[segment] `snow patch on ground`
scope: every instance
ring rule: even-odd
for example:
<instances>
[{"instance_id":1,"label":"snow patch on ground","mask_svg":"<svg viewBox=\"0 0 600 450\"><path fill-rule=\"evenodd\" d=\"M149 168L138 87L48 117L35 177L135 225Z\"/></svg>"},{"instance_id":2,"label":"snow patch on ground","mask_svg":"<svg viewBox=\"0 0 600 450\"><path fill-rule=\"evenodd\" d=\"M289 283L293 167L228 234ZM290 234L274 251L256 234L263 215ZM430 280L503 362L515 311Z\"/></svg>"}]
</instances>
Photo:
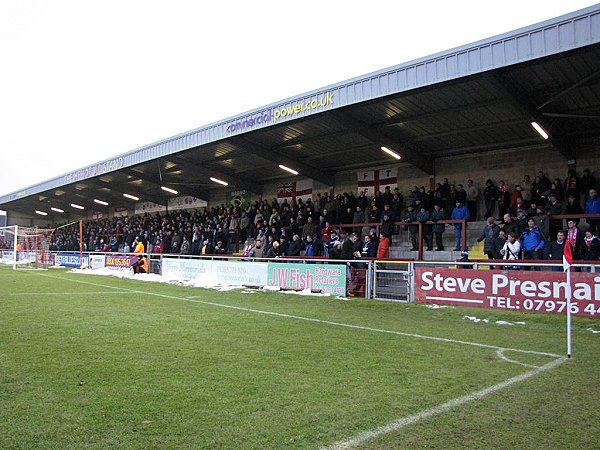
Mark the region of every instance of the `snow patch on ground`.
<instances>
[{"instance_id":1,"label":"snow patch on ground","mask_svg":"<svg viewBox=\"0 0 600 450\"><path fill-rule=\"evenodd\" d=\"M241 290L241 293L250 294L261 291L280 292L290 295L296 295L320 297L330 297L330 294L313 292L309 289L301 290L283 290L278 286L263 286L259 288L249 288L245 286L241 286L221 285L216 282L212 282L204 277L202 280L187 280L167 278L157 274L135 274L130 270L115 270L107 268L94 269L82 268L83 269L75 268L70 272L85 275L91 275L112 276L125 279L133 279L145 282L153 282L173 284L190 287L194 287L215 289L221 292L226 292L236 290ZM342 297L335 297L339 300L349 300L348 298Z\"/></svg>"},{"instance_id":2,"label":"snow patch on ground","mask_svg":"<svg viewBox=\"0 0 600 450\"><path fill-rule=\"evenodd\" d=\"M503 320L494 321L496 325L505 326L515 326L513 325L525 326L526 324L525 322L521 321L515 322L511 322ZM481 319L474 316L463 316L463 319L466 320L476 323L482 322L483 323L490 323L489 319Z\"/></svg>"},{"instance_id":3,"label":"snow patch on ground","mask_svg":"<svg viewBox=\"0 0 600 450\"><path fill-rule=\"evenodd\" d=\"M306 289L302 290L298 290L300 291L292 290L285 290L281 292L285 294L295 295L316 296L318 297L329 296L329 294L325 294L316 292L312 292L310 289Z\"/></svg>"},{"instance_id":4,"label":"snow patch on ground","mask_svg":"<svg viewBox=\"0 0 600 450\"><path fill-rule=\"evenodd\" d=\"M483 322L484 323L489 323L489 320L487 319L480 319L474 316L463 316L463 319L471 321L475 323Z\"/></svg>"}]
</instances>

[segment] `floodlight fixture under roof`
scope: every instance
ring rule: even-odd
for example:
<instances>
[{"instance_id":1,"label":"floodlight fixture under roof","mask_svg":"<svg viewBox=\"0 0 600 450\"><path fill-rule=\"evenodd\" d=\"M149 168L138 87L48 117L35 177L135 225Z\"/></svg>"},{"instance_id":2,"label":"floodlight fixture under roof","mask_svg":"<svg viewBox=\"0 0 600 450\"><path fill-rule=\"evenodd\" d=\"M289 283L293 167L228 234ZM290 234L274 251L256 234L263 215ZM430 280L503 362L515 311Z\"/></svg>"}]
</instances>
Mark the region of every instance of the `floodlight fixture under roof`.
<instances>
[{"instance_id":1,"label":"floodlight fixture under roof","mask_svg":"<svg viewBox=\"0 0 600 450\"><path fill-rule=\"evenodd\" d=\"M381 148L385 153L394 158L398 160L402 159L401 158L401 155L385 146L381 146Z\"/></svg>"},{"instance_id":2,"label":"floodlight fixture under roof","mask_svg":"<svg viewBox=\"0 0 600 450\"><path fill-rule=\"evenodd\" d=\"M299 173L299 172L282 164L279 164L279 168L290 173L294 175L298 175Z\"/></svg>"},{"instance_id":3,"label":"floodlight fixture under roof","mask_svg":"<svg viewBox=\"0 0 600 450\"><path fill-rule=\"evenodd\" d=\"M549 134L548 133L538 122L534 121L530 123L532 124L531 125L540 135L545 140L549 138Z\"/></svg>"},{"instance_id":4,"label":"floodlight fixture under roof","mask_svg":"<svg viewBox=\"0 0 600 450\"><path fill-rule=\"evenodd\" d=\"M165 186L161 186L161 189L166 192L168 192L175 195L179 193L178 191Z\"/></svg>"},{"instance_id":5,"label":"floodlight fixture under roof","mask_svg":"<svg viewBox=\"0 0 600 450\"><path fill-rule=\"evenodd\" d=\"M228 186L228 182L224 181L214 177L210 177L209 179L214 182L220 184L224 186Z\"/></svg>"}]
</instances>

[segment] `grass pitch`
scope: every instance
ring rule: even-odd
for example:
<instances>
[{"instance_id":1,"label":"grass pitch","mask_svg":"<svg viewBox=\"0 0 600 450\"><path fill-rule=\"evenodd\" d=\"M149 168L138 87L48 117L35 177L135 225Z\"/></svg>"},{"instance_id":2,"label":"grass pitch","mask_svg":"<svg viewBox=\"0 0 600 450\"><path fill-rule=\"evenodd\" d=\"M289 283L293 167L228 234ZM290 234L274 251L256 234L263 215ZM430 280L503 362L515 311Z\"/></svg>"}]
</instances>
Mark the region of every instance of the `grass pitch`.
<instances>
[{"instance_id":1,"label":"grass pitch","mask_svg":"<svg viewBox=\"0 0 600 450\"><path fill-rule=\"evenodd\" d=\"M565 317L463 308L432 309L416 304L392 304L357 299L342 301L327 297L306 297L265 292L218 291L98 276L85 276L60 270L22 272L1 268L0 277L0 449L289 449L351 448L387 449L424 448L598 448L600 416L596 392L600 374L600 335L588 330L600 330L599 319L573 318L573 358L561 364L565 348ZM526 326L495 326L494 320L525 321ZM490 323L473 323L463 319L466 314L490 319ZM555 362L546 370L535 369Z\"/></svg>"}]
</instances>

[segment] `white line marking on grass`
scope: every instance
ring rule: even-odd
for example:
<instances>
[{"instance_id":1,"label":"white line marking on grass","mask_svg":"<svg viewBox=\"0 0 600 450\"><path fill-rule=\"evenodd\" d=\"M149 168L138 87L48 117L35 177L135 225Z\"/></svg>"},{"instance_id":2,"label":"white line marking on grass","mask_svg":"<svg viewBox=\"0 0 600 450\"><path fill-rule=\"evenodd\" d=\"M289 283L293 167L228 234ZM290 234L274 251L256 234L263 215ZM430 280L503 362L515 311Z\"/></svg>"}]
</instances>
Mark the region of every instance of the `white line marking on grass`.
<instances>
[{"instance_id":1,"label":"white line marking on grass","mask_svg":"<svg viewBox=\"0 0 600 450\"><path fill-rule=\"evenodd\" d=\"M130 292L131 290L126 288L107 285L85 281L66 278L49 275L42 274L40 275L49 278L57 279L65 281L69 281L75 283L89 285L97 287L101 287L118 291L121 293L126 292Z\"/></svg>"},{"instance_id":2,"label":"white line marking on grass","mask_svg":"<svg viewBox=\"0 0 600 450\"><path fill-rule=\"evenodd\" d=\"M322 450L338 450L351 448L373 439L399 430L409 425L444 413L452 409L473 401L481 399L518 383L525 381L541 373L552 369L567 361L566 357L551 353L500 347L491 345L445 338L415 334L342 323L319 319L261 310L218 303L208 301L125 288L120 288L94 283L68 279L73 282L115 289L127 292L196 303L241 311L330 325L347 328L395 335L477 347L496 350L496 355L504 361L532 368L530 371L479 391L468 394L410 416L396 420L385 425L333 444ZM509 359L504 354L505 350L526 354L531 354L555 358L554 360L540 367L526 364ZM64 279L66 278L43 275L48 277Z\"/></svg>"},{"instance_id":3,"label":"white line marking on grass","mask_svg":"<svg viewBox=\"0 0 600 450\"><path fill-rule=\"evenodd\" d=\"M507 362L515 364L525 366L523 367L535 368L539 368L539 366L532 365L520 362L509 358L504 355L504 349L500 349L496 351L496 355L501 359Z\"/></svg>"},{"instance_id":4,"label":"white line marking on grass","mask_svg":"<svg viewBox=\"0 0 600 450\"><path fill-rule=\"evenodd\" d=\"M544 352L501 347L492 345L439 337L422 335L391 330L380 329L366 326L356 325L294 315L269 311L261 310L213 302L186 297L180 297L176 296L120 287L114 287L101 284L77 280L68 279L68 281L101 287L119 289L124 292L128 292L136 294L141 294L196 303L242 311L279 317L318 323L347 328L395 335L435 341L456 344L472 346L495 350L510 351L527 354L532 354L556 358L562 357L556 354ZM65 279L61 277L56 277L49 275L41 275L47 277Z\"/></svg>"},{"instance_id":5,"label":"white line marking on grass","mask_svg":"<svg viewBox=\"0 0 600 450\"><path fill-rule=\"evenodd\" d=\"M5 295L10 296L31 296L42 295L46 296L46 295L50 296L55 295L63 296L70 295L76 295L80 296L83 294L106 295L123 294L123 292L113 291L101 291L95 292L89 291L91 292L85 291L87 292L29 292L9 293Z\"/></svg>"},{"instance_id":6,"label":"white line marking on grass","mask_svg":"<svg viewBox=\"0 0 600 450\"><path fill-rule=\"evenodd\" d=\"M565 362L567 358L561 357L535 369L479 391L451 400L445 403L409 416L396 420L385 425L359 434L351 438L333 444L322 450L335 450L348 449L354 447L372 439L397 431L407 426L415 423L444 413L452 409L470 402L481 399L516 384L527 380L541 373L554 368Z\"/></svg>"}]
</instances>

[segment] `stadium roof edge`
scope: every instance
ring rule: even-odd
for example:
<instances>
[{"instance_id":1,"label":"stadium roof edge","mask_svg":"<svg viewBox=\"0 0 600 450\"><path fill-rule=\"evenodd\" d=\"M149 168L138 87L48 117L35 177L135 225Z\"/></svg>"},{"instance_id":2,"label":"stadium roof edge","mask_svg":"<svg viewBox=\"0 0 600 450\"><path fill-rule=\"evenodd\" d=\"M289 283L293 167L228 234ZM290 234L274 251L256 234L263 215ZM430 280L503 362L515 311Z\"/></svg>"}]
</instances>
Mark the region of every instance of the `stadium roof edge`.
<instances>
[{"instance_id":1,"label":"stadium roof edge","mask_svg":"<svg viewBox=\"0 0 600 450\"><path fill-rule=\"evenodd\" d=\"M255 125L250 129L226 132L233 125L253 118L261 114L284 108L293 108L311 98L316 98L350 85L363 82L395 72L406 72L426 67L428 63L451 59L467 53L481 51L494 45L502 45L525 36L573 24L573 30L566 32L571 39L561 40L560 29L556 33L556 46L549 48L543 44L544 49L532 54L533 49L529 48L512 60L495 61L489 66L480 65L472 69L462 70L458 66L455 72L448 71L440 76L437 72L432 80L427 74L419 80L390 88L365 97L347 99L343 102L336 102L279 118L277 124L326 111L387 96L392 94L446 81L559 53L600 42L600 3L586 8L498 35L362 75L310 91L238 114L146 145L16 191L0 197L0 205L15 200L79 181L134 166L143 162L170 155L178 152L266 127L276 125L275 120ZM582 28L575 30L575 23L586 19L590 20L586 31ZM511 43L516 49L518 54L518 43ZM542 43L546 44L545 37Z\"/></svg>"}]
</instances>

